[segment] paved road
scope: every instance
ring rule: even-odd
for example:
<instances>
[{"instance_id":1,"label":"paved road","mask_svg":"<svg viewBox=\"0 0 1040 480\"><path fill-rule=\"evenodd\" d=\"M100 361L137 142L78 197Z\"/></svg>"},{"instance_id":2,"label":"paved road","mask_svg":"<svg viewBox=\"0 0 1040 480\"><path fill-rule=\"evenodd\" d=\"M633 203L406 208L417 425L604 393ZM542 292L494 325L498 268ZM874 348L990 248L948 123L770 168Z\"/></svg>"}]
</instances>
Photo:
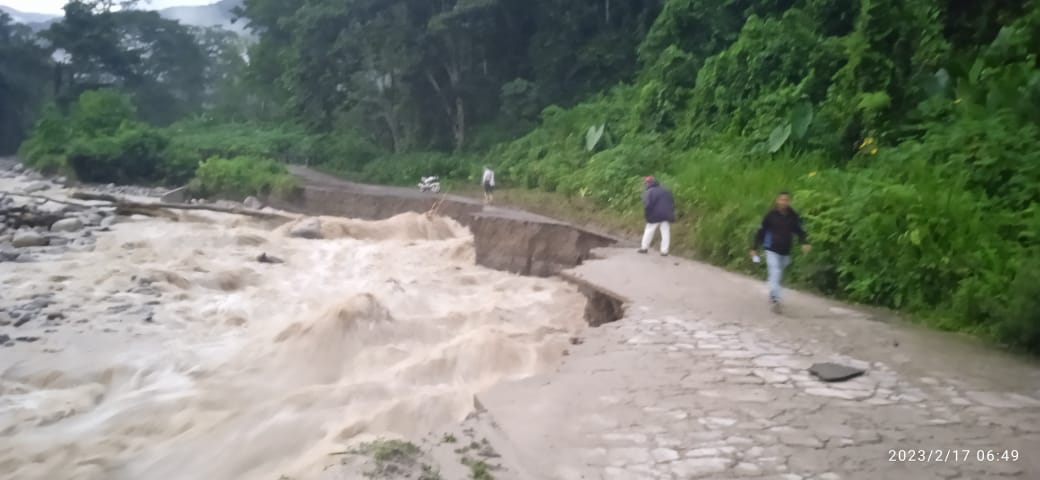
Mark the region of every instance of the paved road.
<instances>
[{"instance_id":1,"label":"paved road","mask_svg":"<svg viewBox=\"0 0 1040 480\"><path fill-rule=\"evenodd\" d=\"M584 344L574 347L566 363L555 373L500 386L479 397L534 477L550 479L626 479L748 478L836 480L1040 478L1040 366L953 335L915 328L808 295L790 294L784 316L768 313L762 283L698 263L614 249L603 252L605 257L571 270L574 275L622 294L632 301L623 320L589 332ZM822 384L805 371L813 362L836 361L868 369L867 375L846 383ZM1002 461L1005 449L1019 461Z\"/></svg>"},{"instance_id":2,"label":"paved road","mask_svg":"<svg viewBox=\"0 0 1040 480\"><path fill-rule=\"evenodd\" d=\"M406 198L429 198L437 194L419 192L416 188L411 188L364 184L347 181L341 178L319 172L305 167L292 165L289 169L291 173L302 179L306 185L327 188L334 188L376 195L389 195ZM518 220L542 223L564 223L555 219L520 210L484 205L482 209L482 215L510 218ZM482 205L483 201L473 198L456 195L444 194L445 200L472 205Z\"/></svg>"}]
</instances>

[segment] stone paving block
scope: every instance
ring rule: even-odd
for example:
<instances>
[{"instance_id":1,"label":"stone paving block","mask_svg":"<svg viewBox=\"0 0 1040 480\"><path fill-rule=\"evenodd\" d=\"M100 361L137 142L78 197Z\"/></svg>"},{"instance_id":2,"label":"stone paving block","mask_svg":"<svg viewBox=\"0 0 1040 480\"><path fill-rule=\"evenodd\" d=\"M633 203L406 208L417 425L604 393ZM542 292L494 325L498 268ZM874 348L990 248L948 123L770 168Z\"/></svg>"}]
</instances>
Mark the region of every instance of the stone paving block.
<instances>
[{"instance_id":1,"label":"stone paving block","mask_svg":"<svg viewBox=\"0 0 1040 480\"><path fill-rule=\"evenodd\" d=\"M809 372L824 382L840 382L847 381L865 374L865 370L827 362L829 363L820 363L814 364L809 368Z\"/></svg>"}]
</instances>

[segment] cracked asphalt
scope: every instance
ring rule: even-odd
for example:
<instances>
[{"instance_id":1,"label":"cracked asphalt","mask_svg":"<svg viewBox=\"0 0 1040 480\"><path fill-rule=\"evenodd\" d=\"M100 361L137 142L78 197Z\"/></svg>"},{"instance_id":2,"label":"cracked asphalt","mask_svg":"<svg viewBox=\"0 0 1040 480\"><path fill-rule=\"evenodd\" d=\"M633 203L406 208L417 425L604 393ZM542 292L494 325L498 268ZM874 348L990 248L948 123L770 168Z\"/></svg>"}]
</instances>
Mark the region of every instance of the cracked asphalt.
<instances>
[{"instance_id":1,"label":"cracked asphalt","mask_svg":"<svg viewBox=\"0 0 1040 480\"><path fill-rule=\"evenodd\" d=\"M478 397L510 442L525 470L521 477L556 479L624 479L755 478L792 480L1040 478L1040 369L1034 360L1016 357L963 337L917 328L888 316L789 291L784 315L769 314L762 282L698 263L613 249L569 273L631 299L624 319L587 332L584 344L573 347L566 362L554 373L501 385ZM867 374L844 383L824 384L806 372L811 363L830 361L865 369Z\"/></svg>"}]
</instances>

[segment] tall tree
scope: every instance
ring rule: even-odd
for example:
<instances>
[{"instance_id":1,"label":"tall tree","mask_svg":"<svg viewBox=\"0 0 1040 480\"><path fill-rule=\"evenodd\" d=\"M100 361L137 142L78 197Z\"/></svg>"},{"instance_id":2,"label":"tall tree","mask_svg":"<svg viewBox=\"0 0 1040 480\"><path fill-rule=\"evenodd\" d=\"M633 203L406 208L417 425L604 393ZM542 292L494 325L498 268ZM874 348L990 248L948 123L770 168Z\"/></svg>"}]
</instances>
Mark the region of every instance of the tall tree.
<instances>
[{"instance_id":1,"label":"tall tree","mask_svg":"<svg viewBox=\"0 0 1040 480\"><path fill-rule=\"evenodd\" d=\"M106 87L121 88L134 95L145 118L158 123L167 123L201 107L204 90L199 88L204 82L208 59L189 29L177 22L161 18L158 13L130 9L113 10L114 5L129 6L134 2L91 1L73 1L66 5L63 20L52 25L43 35L65 59L59 98L66 103L83 91Z\"/></svg>"},{"instance_id":2,"label":"tall tree","mask_svg":"<svg viewBox=\"0 0 1040 480\"><path fill-rule=\"evenodd\" d=\"M247 84L245 76L247 64L247 53L248 45L245 39L233 32L219 28L208 27L206 28L193 28L192 32L206 61L204 71L203 108L223 118L237 120L255 117L260 103L253 88Z\"/></svg>"},{"instance_id":3,"label":"tall tree","mask_svg":"<svg viewBox=\"0 0 1040 480\"><path fill-rule=\"evenodd\" d=\"M407 4L384 1L382 6L357 22L352 37L356 42L353 48L360 60L359 69L352 76L348 87L354 111L365 121L378 125L375 129L386 133L375 136L388 138L390 146L395 153L405 152L412 144L418 131L415 117L412 113L412 89L407 80L415 71L418 60L415 31L409 28Z\"/></svg>"},{"instance_id":4,"label":"tall tree","mask_svg":"<svg viewBox=\"0 0 1040 480\"><path fill-rule=\"evenodd\" d=\"M488 65L490 52L485 47L495 30L497 9L499 5L497 0L460 0L456 2L439 2L441 7L430 19L427 32L427 46L424 73L441 105L451 128L452 146L455 152L461 151L465 144L467 128L467 104L477 89L477 84L490 76Z\"/></svg>"},{"instance_id":5,"label":"tall tree","mask_svg":"<svg viewBox=\"0 0 1040 480\"><path fill-rule=\"evenodd\" d=\"M519 101L524 112L539 111L550 102L568 104L635 74L636 47L655 16L661 0L533 0L246 0L240 13L260 40L250 53L250 74L258 85L266 85L295 119L323 131L344 128L358 128L393 151L402 152L414 146L443 148L458 152L467 147L473 130L503 124L517 115Z\"/></svg>"},{"instance_id":6,"label":"tall tree","mask_svg":"<svg viewBox=\"0 0 1040 480\"><path fill-rule=\"evenodd\" d=\"M46 94L46 87L50 82L51 71L47 51L41 46L28 27L14 23L6 13L0 11L0 154L12 153L16 149L23 138Z\"/></svg>"}]
</instances>

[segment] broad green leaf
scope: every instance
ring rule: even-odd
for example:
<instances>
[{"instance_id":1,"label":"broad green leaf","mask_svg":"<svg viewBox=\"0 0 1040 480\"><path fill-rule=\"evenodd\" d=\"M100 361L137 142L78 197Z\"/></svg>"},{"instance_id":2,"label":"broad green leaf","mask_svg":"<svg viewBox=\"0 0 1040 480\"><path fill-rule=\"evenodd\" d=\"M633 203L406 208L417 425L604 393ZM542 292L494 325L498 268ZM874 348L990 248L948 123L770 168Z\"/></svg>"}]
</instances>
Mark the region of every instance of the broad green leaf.
<instances>
[{"instance_id":1,"label":"broad green leaf","mask_svg":"<svg viewBox=\"0 0 1040 480\"><path fill-rule=\"evenodd\" d=\"M598 126L590 126L586 134L586 151L592 152L595 150L602 138L605 132L605 124Z\"/></svg>"},{"instance_id":2,"label":"broad green leaf","mask_svg":"<svg viewBox=\"0 0 1040 480\"><path fill-rule=\"evenodd\" d=\"M925 81L925 89L930 97L936 97L945 96L950 92L951 78L946 69L942 68Z\"/></svg>"},{"instance_id":3,"label":"broad green leaf","mask_svg":"<svg viewBox=\"0 0 1040 480\"><path fill-rule=\"evenodd\" d=\"M802 139L806 134L814 116L812 104L807 101L797 103L791 113L791 117L790 122L794 139Z\"/></svg>"},{"instance_id":4,"label":"broad green leaf","mask_svg":"<svg viewBox=\"0 0 1040 480\"><path fill-rule=\"evenodd\" d=\"M775 153L781 149L791 135L792 127L790 123L788 123L781 126L776 127L772 132L769 138L768 143L770 153Z\"/></svg>"},{"instance_id":5,"label":"broad green leaf","mask_svg":"<svg viewBox=\"0 0 1040 480\"><path fill-rule=\"evenodd\" d=\"M976 60L970 70L968 79L972 84L979 82L981 79L982 73L985 68L985 59L980 56Z\"/></svg>"},{"instance_id":6,"label":"broad green leaf","mask_svg":"<svg viewBox=\"0 0 1040 480\"><path fill-rule=\"evenodd\" d=\"M910 232L910 240L912 244L916 246L920 246L922 242L922 235L920 229L915 229Z\"/></svg>"}]
</instances>

